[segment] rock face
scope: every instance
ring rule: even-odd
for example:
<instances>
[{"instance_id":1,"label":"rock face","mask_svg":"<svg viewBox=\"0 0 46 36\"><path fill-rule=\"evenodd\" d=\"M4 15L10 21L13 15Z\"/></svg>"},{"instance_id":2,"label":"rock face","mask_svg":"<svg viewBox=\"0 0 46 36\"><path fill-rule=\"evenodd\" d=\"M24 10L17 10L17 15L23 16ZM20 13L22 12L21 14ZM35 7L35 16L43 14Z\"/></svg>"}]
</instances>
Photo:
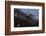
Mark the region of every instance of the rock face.
<instances>
[{"instance_id":1,"label":"rock face","mask_svg":"<svg viewBox=\"0 0 46 36\"><path fill-rule=\"evenodd\" d=\"M14 12L14 27L29 27L34 26L38 26L39 22L38 20L32 19L33 14L32 16L32 14L28 15L27 15L18 9L15 9Z\"/></svg>"}]
</instances>

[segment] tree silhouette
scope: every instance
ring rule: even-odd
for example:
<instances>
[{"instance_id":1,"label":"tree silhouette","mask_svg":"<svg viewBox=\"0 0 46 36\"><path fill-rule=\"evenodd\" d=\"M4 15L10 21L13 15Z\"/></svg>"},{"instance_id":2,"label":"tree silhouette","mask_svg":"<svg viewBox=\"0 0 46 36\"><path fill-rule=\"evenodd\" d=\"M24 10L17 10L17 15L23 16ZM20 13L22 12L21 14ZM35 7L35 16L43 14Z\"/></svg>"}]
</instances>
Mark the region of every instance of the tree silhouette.
<instances>
[{"instance_id":1,"label":"tree silhouette","mask_svg":"<svg viewBox=\"0 0 46 36\"><path fill-rule=\"evenodd\" d=\"M18 9L14 9L14 26L17 27L18 27L17 25L19 24L19 27L24 27L34 26L38 26L39 23L40 22L33 19L32 18L33 15L29 12L27 13L30 15L28 15L22 11L21 11ZM19 16L22 16L22 19L19 18L21 17L15 17L15 13L17 13L18 16L19 14L18 13L22 14ZM26 18L25 20L23 19Z\"/></svg>"}]
</instances>

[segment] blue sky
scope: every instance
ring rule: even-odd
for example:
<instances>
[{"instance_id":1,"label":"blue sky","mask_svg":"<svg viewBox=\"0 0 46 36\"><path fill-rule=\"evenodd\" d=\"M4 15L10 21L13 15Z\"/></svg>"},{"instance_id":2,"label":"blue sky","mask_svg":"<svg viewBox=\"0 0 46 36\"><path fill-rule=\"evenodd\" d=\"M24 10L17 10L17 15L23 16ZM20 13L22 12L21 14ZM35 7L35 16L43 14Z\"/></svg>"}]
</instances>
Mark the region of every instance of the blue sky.
<instances>
[{"instance_id":1,"label":"blue sky","mask_svg":"<svg viewBox=\"0 0 46 36\"><path fill-rule=\"evenodd\" d=\"M27 15L32 14L34 16L33 19L39 19L39 9L23 9L19 8L19 10L27 14Z\"/></svg>"},{"instance_id":2,"label":"blue sky","mask_svg":"<svg viewBox=\"0 0 46 36\"><path fill-rule=\"evenodd\" d=\"M22 11L28 15L31 13L34 17L32 18L39 19L39 9L20 9L20 11Z\"/></svg>"},{"instance_id":3,"label":"blue sky","mask_svg":"<svg viewBox=\"0 0 46 36\"><path fill-rule=\"evenodd\" d=\"M39 14L39 10L37 9L20 9L20 11L22 11L27 14L28 14L32 13L34 16L38 16Z\"/></svg>"}]
</instances>

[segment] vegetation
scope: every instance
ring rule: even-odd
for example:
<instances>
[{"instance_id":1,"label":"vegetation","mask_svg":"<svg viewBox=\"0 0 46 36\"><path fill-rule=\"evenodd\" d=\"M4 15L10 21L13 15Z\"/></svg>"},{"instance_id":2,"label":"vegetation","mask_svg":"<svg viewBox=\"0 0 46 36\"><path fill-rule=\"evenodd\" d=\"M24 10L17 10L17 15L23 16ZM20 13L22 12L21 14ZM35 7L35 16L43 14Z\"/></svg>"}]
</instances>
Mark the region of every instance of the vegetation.
<instances>
[{"instance_id":1,"label":"vegetation","mask_svg":"<svg viewBox=\"0 0 46 36\"><path fill-rule=\"evenodd\" d=\"M14 15L16 13L18 16L16 17L16 16L14 16L14 25L15 27L33 27L33 26L38 26L39 22L38 20L32 19L32 16L34 16L31 13L29 15L27 15L18 9L14 10L15 12L14 12ZM20 16L22 16L20 17ZM21 15L20 15L21 14Z\"/></svg>"}]
</instances>

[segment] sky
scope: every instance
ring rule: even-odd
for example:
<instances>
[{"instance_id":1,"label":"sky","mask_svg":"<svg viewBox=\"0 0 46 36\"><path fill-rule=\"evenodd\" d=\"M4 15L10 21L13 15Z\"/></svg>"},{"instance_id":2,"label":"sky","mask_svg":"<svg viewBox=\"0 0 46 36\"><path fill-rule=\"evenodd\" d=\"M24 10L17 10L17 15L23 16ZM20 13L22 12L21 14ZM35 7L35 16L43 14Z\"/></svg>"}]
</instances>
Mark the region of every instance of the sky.
<instances>
[{"instance_id":1,"label":"sky","mask_svg":"<svg viewBox=\"0 0 46 36\"><path fill-rule=\"evenodd\" d=\"M33 13L34 19L39 19L39 9L20 9L20 11L22 11L28 15L31 13L32 15Z\"/></svg>"},{"instance_id":2,"label":"sky","mask_svg":"<svg viewBox=\"0 0 46 36\"><path fill-rule=\"evenodd\" d=\"M31 14L35 17L32 18L37 20L38 18L39 20L39 9L23 9L19 8L19 10L27 14L27 15Z\"/></svg>"}]
</instances>

